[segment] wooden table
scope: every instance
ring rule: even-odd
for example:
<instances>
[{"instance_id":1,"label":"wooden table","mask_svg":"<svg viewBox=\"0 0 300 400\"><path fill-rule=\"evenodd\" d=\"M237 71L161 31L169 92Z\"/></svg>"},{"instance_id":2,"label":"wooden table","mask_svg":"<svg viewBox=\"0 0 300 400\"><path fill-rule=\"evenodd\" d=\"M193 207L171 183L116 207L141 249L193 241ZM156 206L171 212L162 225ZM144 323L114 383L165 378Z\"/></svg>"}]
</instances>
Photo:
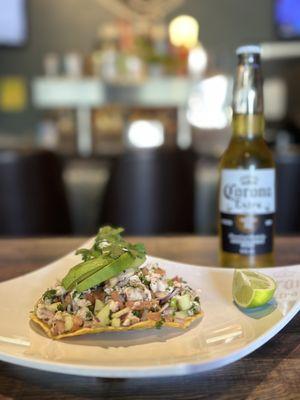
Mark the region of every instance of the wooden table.
<instances>
[{"instance_id":1,"label":"wooden table","mask_svg":"<svg viewBox=\"0 0 300 400\"><path fill-rule=\"evenodd\" d=\"M293 400L300 399L300 314L298 314L280 333L260 349L239 361L217 370L206 373L182 377L153 379L119 380L80 377L56 374L0 363L0 399L85 399L96 398L108 400L113 399L147 400L152 399L171 400L182 399L186 400L205 399L278 399ZM0 280L5 280L35 269L61 256L80 245L85 238L59 238L47 239L0 240ZM175 260L204 265L217 265L217 242L215 238L192 237L142 238L150 254ZM278 238L276 245L277 264L283 265L300 263L300 236L290 238Z\"/></svg>"}]
</instances>

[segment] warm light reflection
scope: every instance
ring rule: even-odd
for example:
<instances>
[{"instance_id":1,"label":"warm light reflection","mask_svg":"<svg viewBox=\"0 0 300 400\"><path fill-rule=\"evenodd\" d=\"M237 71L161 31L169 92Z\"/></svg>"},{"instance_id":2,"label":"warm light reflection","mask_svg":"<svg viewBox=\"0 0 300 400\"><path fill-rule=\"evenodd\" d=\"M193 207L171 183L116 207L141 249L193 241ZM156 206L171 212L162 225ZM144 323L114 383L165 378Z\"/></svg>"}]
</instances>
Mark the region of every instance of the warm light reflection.
<instances>
[{"instance_id":1,"label":"warm light reflection","mask_svg":"<svg viewBox=\"0 0 300 400\"><path fill-rule=\"evenodd\" d=\"M132 147L143 148L147 148L158 147L164 144L164 130L163 126L161 122L156 120L138 120L131 123L128 128L127 137L128 144Z\"/></svg>"},{"instance_id":2,"label":"warm light reflection","mask_svg":"<svg viewBox=\"0 0 300 400\"><path fill-rule=\"evenodd\" d=\"M224 129L228 124L228 113L227 98L229 87L229 82L227 77L223 75L218 75L204 80L198 84L194 92L192 93L188 102L188 108L187 117L189 122L196 127L204 129Z\"/></svg>"},{"instance_id":3,"label":"warm light reflection","mask_svg":"<svg viewBox=\"0 0 300 400\"><path fill-rule=\"evenodd\" d=\"M196 19L190 16L186 15L182 15L175 18L170 22L169 27L169 32L170 42L175 46L183 46L190 49L196 46L198 42L199 25Z\"/></svg>"},{"instance_id":4,"label":"warm light reflection","mask_svg":"<svg viewBox=\"0 0 300 400\"><path fill-rule=\"evenodd\" d=\"M194 48L190 50L188 57L188 69L189 73L193 76L201 76L204 72L206 68L207 64L207 54L205 50L202 45L199 44L199 45Z\"/></svg>"}]
</instances>

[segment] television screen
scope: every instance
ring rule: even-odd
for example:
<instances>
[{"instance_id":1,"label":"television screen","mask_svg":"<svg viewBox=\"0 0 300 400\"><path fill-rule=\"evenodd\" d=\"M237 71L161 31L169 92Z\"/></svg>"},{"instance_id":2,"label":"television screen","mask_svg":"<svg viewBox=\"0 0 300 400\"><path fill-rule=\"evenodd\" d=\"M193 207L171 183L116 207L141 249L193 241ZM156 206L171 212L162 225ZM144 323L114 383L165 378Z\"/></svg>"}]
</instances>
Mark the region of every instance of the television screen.
<instances>
[{"instance_id":1,"label":"television screen","mask_svg":"<svg viewBox=\"0 0 300 400\"><path fill-rule=\"evenodd\" d=\"M0 0L0 45L11 46L19 46L25 43L27 36L27 28L26 7L25 0Z\"/></svg>"},{"instance_id":2,"label":"television screen","mask_svg":"<svg viewBox=\"0 0 300 400\"><path fill-rule=\"evenodd\" d=\"M296 38L300 38L300 0L275 0L275 17L278 33L280 37L288 39Z\"/></svg>"}]
</instances>

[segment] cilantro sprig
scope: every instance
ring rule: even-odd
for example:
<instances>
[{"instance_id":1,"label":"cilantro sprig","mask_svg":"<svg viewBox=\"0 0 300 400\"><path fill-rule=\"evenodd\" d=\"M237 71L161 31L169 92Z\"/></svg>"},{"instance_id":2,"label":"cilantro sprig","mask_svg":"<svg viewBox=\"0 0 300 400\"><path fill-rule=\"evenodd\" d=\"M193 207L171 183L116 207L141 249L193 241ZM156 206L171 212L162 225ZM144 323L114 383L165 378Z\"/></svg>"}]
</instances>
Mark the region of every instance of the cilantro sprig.
<instances>
[{"instance_id":1,"label":"cilantro sprig","mask_svg":"<svg viewBox=\"0 0 300 400\"><path fill-rule=\"evenodd\" d=\"M122 236L124 229L120 227L115 228L110 226L105 226L100 228L94 242L92 248L88 249L83 248L76 251L76 254L80 254L84 262L101 256L108 257L115 259L119 258L123 253L128 252L134 257L138 257L141 258L145 256L146 252L144 245L141 243L132 244L124 240Z\"/></svg>"}]
</instances>

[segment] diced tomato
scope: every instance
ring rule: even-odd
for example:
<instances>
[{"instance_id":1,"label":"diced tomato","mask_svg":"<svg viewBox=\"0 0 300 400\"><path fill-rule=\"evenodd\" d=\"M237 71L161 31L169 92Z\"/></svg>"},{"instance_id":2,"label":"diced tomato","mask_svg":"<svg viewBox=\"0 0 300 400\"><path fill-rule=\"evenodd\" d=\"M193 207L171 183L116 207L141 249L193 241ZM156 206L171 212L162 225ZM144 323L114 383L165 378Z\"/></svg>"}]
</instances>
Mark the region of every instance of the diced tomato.
<instances>
[{"instance_id":1,"label":"diced tomato","mask_svg":"<svg viewBox=\"0 0 300 400\"><path fill-rule=\"evenodd\" d=\"M158 267L156 268L155 269L155 273L156 273L162 276L165 275L165 270L161 269L163 268Z\"/></svg>"},{"instance_id":2,"label":"diced tomato","mask_svg":"<svg viewBox=\"0 0 300 400\"><path fill-rule=\"evenodd\" d=\"M133 310L141 310L148 309L148 310L152 307L158 304L156 303L158 302L150 301L127 301L126 303L126 307L128 307Z\"/></svg>"},{"instance_id":3,"label":"diced tomato","mask_svg":"<svg viewBox=\"0 0 300 400\"><path fill-rule=\"evenodd\" d=\"M62 334L65 330L65 325L64 321L60 320L58 320L54 322L53 325L52 329L51 329L53 334L56 335Z\"/></svg>"},{"instance_id":4,"label":"diced tomato","mask_svg":"<svg viewBox=\"0 0 300 400\"><path fill-rule=\"evenodd\" d=\"M99 289L95 292L94 293L95 299L100 299L98 300L104 301L105 299L105 292L101 289Z\"/></svg>"},{"instance_id":5,"label":"diced tomato","mask_svg":"<svg viewBox=\"0 0 300 400\"><path fill-rule=\"evenodd\" d=\"M96 290L98 291L88 293L84 296L86 300L90 301L93 305L94 304L96 299L98 299L102 301L104 301L105 295L104 291L100 289Z\"/></svg>"},{"instance_id":6,"label":"diced tomato","mask_svg":"<svg viewBox=\"0 0 300 400\"><path fill-rule=\"evenodd\" d=\"M159 321L161 320L161 313L159 312L148 312L147 316L148 320Z\"/></svg>"},{"instance_id":7,"label":"diced tomato","mask_svg":"<svg viewBox=\"0 0 300 400\"><path fill-rule=\"evenodd\" d=\"M119 293L117 291L113 291L111 294L111 296L112 300L120 303L123 303L123 300Z\"/></svg>"},{"instance_id":8,"label":"diced tomato","mask_svg":"<svg viewBox=\"0 0 300 400\"><path fill-rule=\"evenodd\" d=\"M73 326L72 330L74 331L79 329L83 324L84 323L83 319L76 315L74 316L73 317Z\"/></svg>"},{"instance_id":9,"label":"diced tomato","mask_svg":"<svg viewBox=\"0 0 300 400\"><path fill-rule=\"evenodd\" d=\"M95 294L93 293L88 293L84 296L85 298L85 299L89 301L93 304L95 303Z\"/></svg>"},{"instance_id":10,"label":"diced tomato","mask_svg":"<svg viewBox=\"0 0 300 400\"><path fill-rule=\"evenodd\" d=\"M66 305L70 305L72 303L72 299L70 293L69 293L65 296L64 301L64 302Z\"/></svg>"},{"instance_id":11,"label":"diced tomato","mask_svg":"<svg viewBox=\"0 0 300 400\"><path fill-rule=\"evenodd\" d=\"M182 282L182 278L177 276L173 277L175 278L172 278L173 281Z\"/></svg>"}]
</instances>

